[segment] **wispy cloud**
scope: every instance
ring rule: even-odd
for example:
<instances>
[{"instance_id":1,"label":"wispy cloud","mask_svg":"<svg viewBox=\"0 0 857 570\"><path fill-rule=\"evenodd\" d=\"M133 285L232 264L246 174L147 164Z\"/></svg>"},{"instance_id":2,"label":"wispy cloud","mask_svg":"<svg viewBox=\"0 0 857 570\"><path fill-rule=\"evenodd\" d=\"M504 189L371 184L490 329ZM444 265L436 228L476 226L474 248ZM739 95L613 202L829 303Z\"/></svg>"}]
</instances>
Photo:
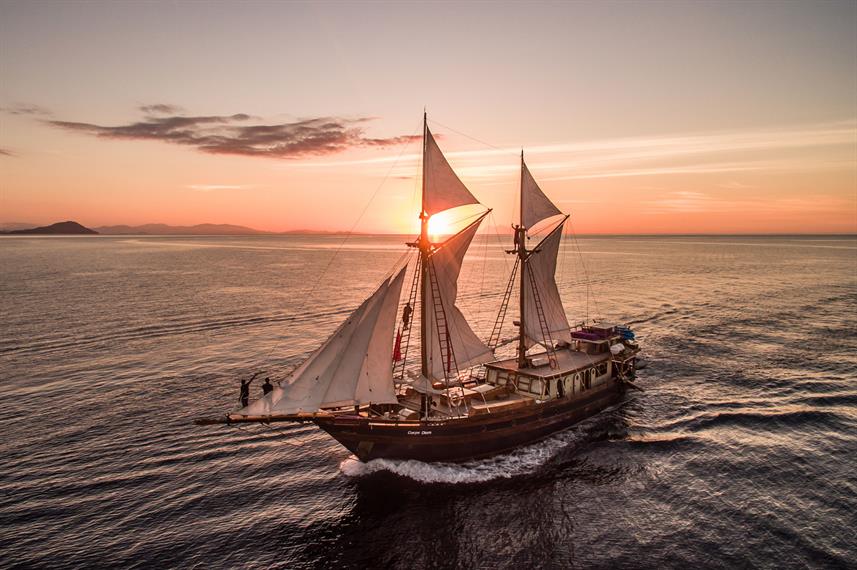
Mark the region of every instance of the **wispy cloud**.
<instances>
[{"instance_id":1,"label":"wispy cloud","mask_svg":"<svg viewBox=\"0 0 857 570\"><path fill-rule=\"evenodd\" d=\"M839 122L746 130L594 140L536 146L525 149L531 170L536 171L540 181L737 172L762 171L804 171L855 168L854 150L857 145L857 120ZM493 148L446 153L456 170L465 179L498 179L514 176L519 167L516 159L520 152L518 148ZM361 160L304 162L299 166L321 168L348 166L379 166L396 162L395 176L412 174L420 159L419 155L411 154L400 157L377 157ZM841 151L832 156L830 150Z\"/></svg>"},{"instance_id":2,"label":"wispy cloud","mask_svg":"<svg viewBox=\"0 0 857 570\"><path fill-rule=\"evenodd\" d=\"M138 107L140 111L148 115L159 114L176 114L184 111L183 107L169 104L151 104L147 105L142 105Z\"/></svg>"},{"instance_id":3,"label":"wispy cloud","mask_svg":"<svg viewBox=\"0 0 857 570\"><path fill-rule=\"evenodd\" d=\"M15 156L15 154L3 148L0 148L0 155L4 156L8 156L10 157Z\"/></svg>"},{"instance_id":4,"label":"wispy cloud","mask_svg":"<svg viewBox=\"0 0 857 570\"><path fill-rule=\"evenodd\" d=\"M29 116L48 117L52 115L52 112L46 108L38 105L25 103L16 103L11 105L0 107L0 111L1 111L7 114L21 116Z\"/></svg>"},{"instance_id":5,"label":"wispy cloud","mask_svg":"<svg viewBox=\"0 0 857 570\"><path fill-rule=\"evenodd\" d=\"M312 118L287 123L259 124L256 118L244 113L222 116L189 116L174 114L177 108L170 105L159 104L140 107L147 114L142 120L122 125L107 126L91 123L54 120L44 121L49 125L57 128L107 139L138 140L154 140L192 147L200 151L212 154L281 158L294 158L337 153L353 147L384 147L407 143L419 138L418 136L400 136L385 138L372 138L365 135L364 126L371 118L348 119L333 117Z\"/></svg>"},{"instance_id":6,"label":"wispy cloud","mask_svg":"<svg viewBox=\"0 0 857 570\"><path fill-rule=\"evenodd\" d=\"M541 177L540 181L552 181L586 179L630 177L689 174L713 174L718 173L763 171L768 172L789 172L835 170L857 167L857 162L845 160L835 161L814 158L801 160L749 160L745 162L713 163L703 163L678 166L673 166L642 168L620 168L560 176L549 176Z\"/></svg>"},{"instance_id":7,"label":"wispy cloud","mask_svg":"<svg viewBox=\"0 0 857 570\"><path fill-rule=\"evenodd\" d=\"M839 198L821 194L794 198L779 198L775 199L747 196L733 198L697 191L675 191L647 200L641 200L639 210L643 214L684 214L703 213L707 214L744 212L748 211L774 213L779 212L792 213L799 212L805 215L816 213L830 212L849 207L848 203Z\"/></svg>"}]
</instances>

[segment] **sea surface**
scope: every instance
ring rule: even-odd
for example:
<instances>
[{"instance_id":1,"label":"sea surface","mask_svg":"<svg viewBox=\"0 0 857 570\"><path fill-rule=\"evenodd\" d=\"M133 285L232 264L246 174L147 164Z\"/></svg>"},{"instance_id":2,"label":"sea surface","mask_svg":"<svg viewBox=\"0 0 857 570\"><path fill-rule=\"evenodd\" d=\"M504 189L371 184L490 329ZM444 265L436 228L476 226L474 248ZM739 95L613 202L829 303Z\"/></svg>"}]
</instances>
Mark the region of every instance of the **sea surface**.
<instances>
[{"instance_id":1,"label":"sea surface","mask_svg":"<svg viewBox=\"0 0 857 570\"><path fill-rule=\"evenodd\" d=\"M96 237L0 237L0 567L393 568L857 568L857 237L584 237L564 242L557 274L570 322L630 323L651 363L622 403L544 441L497 458L460 465L394 461L359 462L314 425L196 427L194 417L221 415L237 407L238 381L259 370L278 380L322 341L407 252L401 237ZM489 334L513 260L502 252L508 238L480 235L473 244L462 273L460 304L483 338Z\"/></svg>"}]
</instances>

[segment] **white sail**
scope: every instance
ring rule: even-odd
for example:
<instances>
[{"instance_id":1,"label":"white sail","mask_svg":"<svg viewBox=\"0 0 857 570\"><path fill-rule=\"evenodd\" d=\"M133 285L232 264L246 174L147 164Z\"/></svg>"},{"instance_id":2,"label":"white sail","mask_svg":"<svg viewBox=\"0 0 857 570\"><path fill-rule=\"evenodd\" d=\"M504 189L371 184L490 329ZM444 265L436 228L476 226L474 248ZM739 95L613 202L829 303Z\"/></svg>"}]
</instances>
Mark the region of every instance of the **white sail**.
<instances>
[{"instance_id":1,"label":"white sail","mask_svg":"<svg viewBox=\"0 0 857 570\"><path fill-rule=\"evenodd\" d=\"M398 402L393 383L393 369L391 360L393 352L393 331L395 330L398 313L398 305L405 274L406 267L403 267L391 281L389 288L385 296L381 310L373 332L354 393L354 400L359 403L390 403L394 404Z\"/></svg>"},{"instance_id":2,"label":"white sail","mask_svg":"<svg viewBox=\"0 0 857 570\"><path fill-rule=\"evenodd\" d=\"M423 207L429 216L442 211L459 206L478 203L478 201L460 180L451 167L436 143L430 131L426 128L425 136L424 173L425 179L424 184Z\"/></svg>"},{"instance_id":3,"label":"white sail","mask_svg":"<svg viewBox=\"0 0 857 570\"><path fill-rule=\"evenodd\" d=\"M544 344L547 340L542 329L546 327L554 344L559 341L571 342L569 325L555 279L558 251L562 235L563 220L530 254L524 265L525 274L523 279L525 312L527 317L524 323L525 342L528 348L537 343ZM536 293L541 304L541 311L537 310ZM539 312L543 315L544 326L539 316ZM536 292L532 290L535 283Z\"/></svg>"},{"instance_id":4,"label":"white sail","mask_svg":"<svg viewBox=\"0 0 857 570\"><path fill-rule=\"evenodd\" d=\"M424 288L425 296L422 300L427 309L427 338L423 341L427 352L428 370L430 379L443 379L447 377L446 370L454 371L452 359L459 370L492 360L493 355L490 349L477 337L456 305L457 293L457 282L465 254L484 216L446 241L430 257L431 270L435 277L446 323L445 327L438 324L438 316L431 286ZM439 334L446 335L448 330L449 344L452 348L452 356L442 354Z\"/></svg>"},{"instance_id":5,"label":"white sail","mask_svg":"<svg viewBox=\"0 0 857 570\"><path fill-rule=\"evenodd\" d=\"M389 395L392 391L391 355L395 314L404 273L404 267L395 278L385 280L374 293L361 304L324 344L293 372L282 384L267 395L236 412L243 415L266 415L277 413L314 412L323 406L369 403L358 398L356 393L359 387L362 374L380 374L378 385L386 379L389 383L389 393L379 392L379 399L371 402L390 402ZM378 369L384 337L387 343L385 368ZM393 319L380 317L389 314L391 304L394 315Z\"/></svg>"},{"instance_id":6,"label":"white sail","mask_svg":"<svg viewBox=\"0 0 857 570\"><path fill-rule=\"evenodd\" d=\"M542 191L527 168L526 164L522 162L521 185L521 223L526 228L532 228L539 222L562 213L547 197Z\"/></svg>"}]
</instances>

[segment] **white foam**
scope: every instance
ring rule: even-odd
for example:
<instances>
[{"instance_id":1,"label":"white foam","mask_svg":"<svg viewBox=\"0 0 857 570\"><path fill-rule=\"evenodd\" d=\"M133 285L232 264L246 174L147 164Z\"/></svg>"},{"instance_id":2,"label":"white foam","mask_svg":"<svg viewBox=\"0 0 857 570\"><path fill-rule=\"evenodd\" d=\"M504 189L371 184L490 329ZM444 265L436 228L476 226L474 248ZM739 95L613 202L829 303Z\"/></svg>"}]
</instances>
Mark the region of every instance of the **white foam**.
<instances>
[{"instance_id":1,"label":"white foam","mask_svg":"<svg viewBox=\"0 0 857 570\"><path fill-rule=\"evenodd\" d=\"M481 460L476 460L463 463L429 463L413 460L376 459L366 463L361 462L353 455L340 463L340 469L343 474L350 477L361 477L385 471L423 483L443 483L447 484L472 483L480 483L502 478L508 478L531 473L546 463L562 449L579 441L584 438L584 432L579 429L583 426L579 424L575 428L559 433L539 442L519 448L509 453Z\"/></svg>"}]
</instances>

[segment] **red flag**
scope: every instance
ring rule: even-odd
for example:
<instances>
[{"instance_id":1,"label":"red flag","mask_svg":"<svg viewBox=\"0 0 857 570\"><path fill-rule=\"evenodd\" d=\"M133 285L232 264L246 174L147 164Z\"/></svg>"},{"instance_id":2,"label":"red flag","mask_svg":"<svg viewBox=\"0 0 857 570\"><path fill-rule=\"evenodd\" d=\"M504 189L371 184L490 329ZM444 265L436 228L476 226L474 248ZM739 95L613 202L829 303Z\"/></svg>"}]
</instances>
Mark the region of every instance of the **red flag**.
<instances>
[{"instance_id":1,"label":"red flag","mask_svg":"<svg viewBox=\"0 0 857 570\"><path fill-rule=\"evenodd\" d=\"M401 340L402 334L400 328L397 332L392 358L394 362L400 361L402 357L401 354Z\"/></svg>"}]
</instances>

